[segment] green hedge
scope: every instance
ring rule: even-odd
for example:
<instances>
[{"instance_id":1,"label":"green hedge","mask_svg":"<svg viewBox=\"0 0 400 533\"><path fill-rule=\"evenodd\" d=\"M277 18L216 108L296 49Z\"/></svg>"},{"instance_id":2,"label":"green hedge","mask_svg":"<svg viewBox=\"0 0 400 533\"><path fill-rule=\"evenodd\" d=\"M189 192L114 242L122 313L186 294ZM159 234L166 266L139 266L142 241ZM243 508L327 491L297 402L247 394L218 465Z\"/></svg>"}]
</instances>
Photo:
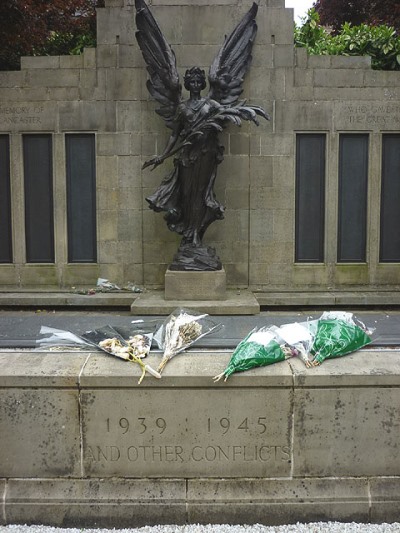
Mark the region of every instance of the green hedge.
<instances>
[{"instance_id":1,"label":"green hedge","mask_svg":"<svg viewBox=\"0 0 400 533\"><path fill-rule=\"evenodd\" d=\"M301 26L295 25L295 46L307 48L308 53L312 55L320 55L371 56L372 68L382 70L400 70L400 38L392 27L383 25L377 26L371 26L364 24L353 26L348 23L344 23L339 33L333 34L319 24L319 16L313 7L304 19Z\"/></svg>"}]
</instances>

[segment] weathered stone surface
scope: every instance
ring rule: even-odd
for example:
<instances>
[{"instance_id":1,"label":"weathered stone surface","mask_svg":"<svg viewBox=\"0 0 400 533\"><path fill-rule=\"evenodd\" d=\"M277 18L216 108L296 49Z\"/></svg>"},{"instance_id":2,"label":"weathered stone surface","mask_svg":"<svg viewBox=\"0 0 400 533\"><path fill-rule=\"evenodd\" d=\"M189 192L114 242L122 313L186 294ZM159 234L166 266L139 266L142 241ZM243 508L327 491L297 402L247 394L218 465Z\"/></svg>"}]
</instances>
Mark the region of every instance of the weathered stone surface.
<instances>
[{"instance_id":1,"label":"weathered stone surface","mask_svg":"<svg viewBox=\"0 0 400 533\"><path fill-rule=\"evenodd\" d=\"M231 290L226 291L226 299L222 300L185 300L185 306L191 309L196 310L213 315L247 315L258 314L260 310L259 304L253 294L246 290ZM156 291L148 291L136 298L131 307L131 314L136 315L167 315L182 305L181 300L166 300L163 292L155 290ZM167 265L155 265L160 277L164 275L168 266ZM247 280L247 264L244 265L245 273L243 276ZM225 263L225 269L228 270L231 266Z\"/></svg>"},{"instance_id":2,"label":"weathered stone surface","mask_svg":"<svg viewBox=\"0 0 400 533\"><path fill-rule=\"evenodd\" d=\"M394 522L398 520L398 509L400 505L400 483L398 477L386 477L388 478L376 479L371 479L370 483L371 503L371 522L384 523Z\"/></svg>"},{"instance_id":3,"label":"weathered stone surface","mask_svg":"<svg viewBox=\"0 0 400 533\"><path fill-rule=\"evenodd\" d=\"M0 480L0 499L2 503L1 502L0 509L0 525L4 525L6 524L5 511L5 496L6 484L5 480Z\"/></svg>"},{"instance_id":4,"label":"weathered stone surface","mask_svg":"<svg viewBox=\"0 0 400 533\"><path fill-rule=\"evenodd\" d=\"M211 480L188 480L188 502L189 521L193 523L206 521L210 523L260 523L270 525L276 525L292 523L337 520L364 522L368 520L369 505L368 496L368 485L366 479L337 479L277 480Z\"/></svg>"},{"instance_id":5,"label":"weathered stone surface","mask_svg":"<svg viewBox=\"0 0 400 533\"><path fill-rule=\"evenodd\" d=\"M399 397L399 387L380 387L380 377L385 383L385 373L390 371L380 353L380 366L370 367L371 376L369 380L364 375L358 380L353 376L352 387L346 387L346 374L352 374L356 358L360 367L366 364L368 370L368 360L362 351L344 359L324 362L321 372L324 377L321 382L327 384L326 372L333 377L329 382L329 389L320 387L321 379L311 371L302 382L302 388L295 389L294 404L294 476L380 476L399 475L399 452L397 444L400 434L399 414L396 407Z\"/></svg>"},{"instance_id":6,"label":"weathered stone surface","mask_svg":"<svg viewBox=\"0 0 400 533\"><path fill-rule=\"evenodd\" d=\"M168 269L165 275L165 300L222 300L226 299L226 275L225 270L210 272L188 272L172 271Z\"/></svg>"},{"instance_id":7,"label":"weathered stone surface","mask_svg":"<svg viewBox=\"0 0 400 533\"><path fill-rule=\"evenodd\" d=\"M81 398L82 407L84 470L86 476L105 477L119 476L138 477L284 477L289 474L291 457L290 438L290 395L284 390L242 390L239 396L236 391L208 388L196 390L196 402L190 390L117 390L106 391L88 390L83 392ZM199 405L203 406L199 413Z\"/></svg>"},{"instance_id":8,"label":"weathered stone surface","mask_svg":"<svg viewBox=\"0 0 400 533\"><path fill-rule=\"evenodd\" d=\"M80 472L80 440L78 406L78 394L76 390L36 389L26 388L22 389L14 388L5 388L0 391L0 428L2 451L0 458L0 477L49 477L78 476Z\"/></svg>"},{"instance_id":9,"label":"weathered stone surface","mask_svg":"<svg viewBox=\"0 0 400 533\"><path fill-rule=\"evenodd\" d=\"M110 480L99 479L93 480L78 479L36 480L13 480L8 481L6 509L8 523L17 524L36 523L61 527L89 527L128 528L144 526L150 523L165 524L178 524L185 523L185 480L173 480L120 479Z\"/></svg>"}]
</instances>

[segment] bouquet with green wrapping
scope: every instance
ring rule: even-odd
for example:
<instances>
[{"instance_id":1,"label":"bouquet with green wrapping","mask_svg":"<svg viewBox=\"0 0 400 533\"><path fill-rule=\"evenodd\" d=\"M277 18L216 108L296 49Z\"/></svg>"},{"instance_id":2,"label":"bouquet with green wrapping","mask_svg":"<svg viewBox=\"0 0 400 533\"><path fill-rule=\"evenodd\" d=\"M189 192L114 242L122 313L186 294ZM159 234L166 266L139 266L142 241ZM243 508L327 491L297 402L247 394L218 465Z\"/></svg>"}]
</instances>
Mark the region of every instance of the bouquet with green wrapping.
<instances>
[{"instance_id":1,"label":"bouquet with green wrapping","mask_svg":"<svg viewBox=\"0 0 400 533\"><path fill-rule=\"evenodd\" d=\"M279 338L274 330L274 327L263 327L253 329L237 346L225 370L220 374L214 377L214 383L223 378L225 382L231 374L248 370L257 367L266 366L284 360L287 356L283 348L279 343Z\"/></svg>"},{"instance_id":2,"label":"bouquet with green wrapping","mask_svg":"<svg viewBox=\"0 0 400 533\"><path fill-rule=\"evenodd\" d=\"M353 352L369 344L372 340L370 336L372 331L367 329L361 322L357 324L352 314L343 312L329 312L323 314L318 321L317 328L311 349L311 353L314 357L312 361L312 366L318 366L326 359L335 358L343 356Z\"/></svg>"}]
</instances>

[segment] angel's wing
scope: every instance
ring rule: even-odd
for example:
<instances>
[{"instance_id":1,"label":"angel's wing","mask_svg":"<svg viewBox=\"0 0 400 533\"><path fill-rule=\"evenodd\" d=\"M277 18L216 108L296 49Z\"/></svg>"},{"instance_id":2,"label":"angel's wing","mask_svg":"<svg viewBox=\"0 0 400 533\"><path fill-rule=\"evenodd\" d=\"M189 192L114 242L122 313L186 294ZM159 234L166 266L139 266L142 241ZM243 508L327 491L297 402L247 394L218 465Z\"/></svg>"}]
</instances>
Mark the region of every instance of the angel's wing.
<instances>
[{"instance_id":1,"label":"angel's wing","mask_svg":"<svg viewBox=\"0 0 400 533\"><path fill-rule=\"evenodd\" d=\"M136 25L137 27L136 38L144 58L150 78L147 82L147 87L151 95L161 104L160 108L156 110L166 121L168 127L172 128L172 121L181 98L181 87L178 74L175 55L172 49L164 37L158 25L146 4L144 0L135 0L136 16Z\"/></svg>"},{"instance_id":2,"label":"angel's wing","mask_svg":"<svg viewBox=\"0 0 400 533\"><path fill-rule=\"evenodd\" d=\"M253 44L257 30L255 19L258 9L257 3L252 3L254 4L229 36L225 38L224 44L215 58L210 68L209 73L210 92L209 97L223 104L232 104L236 102L243 90L242 88L244 77L251 63L252 58L251 53Z\"/></svg>"}]
</instances>

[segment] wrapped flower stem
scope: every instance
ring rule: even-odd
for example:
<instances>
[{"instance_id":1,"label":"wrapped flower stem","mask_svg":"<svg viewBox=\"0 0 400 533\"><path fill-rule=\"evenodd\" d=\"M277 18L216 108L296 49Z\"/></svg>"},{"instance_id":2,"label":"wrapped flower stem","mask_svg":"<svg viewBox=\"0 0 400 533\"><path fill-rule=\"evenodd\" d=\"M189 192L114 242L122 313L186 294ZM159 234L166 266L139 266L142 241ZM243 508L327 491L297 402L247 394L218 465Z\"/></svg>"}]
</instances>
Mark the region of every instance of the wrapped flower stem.
<instances>
[{"instance_id":1,"label":"wrapped flower stem","mask_svg":"<svg viewBox=\"0 0 400 533\"><path fill-rule=\"evenodd\" d=\"M369 344L372 340L365 330L354 322L340 319L329 318L318 320L318 327L311 350L311 352L314 356L311 366L318 366L326 359L341 357L357 350Z\"/></svg>"},{"instance_id":2,"label":"wrapped flower stem","mask_svg":"<svg viewBox=\"0 0 400 533\"><path fill-rule=\"evenodd\" d=\"M154 336L164 351L162 360L157 370L161 373L170 359L190 346L199 339L210 333L219 326L209 319L207 314L197 314L191 311L183 309L178 309L171 314Z\"/></svg>"},{"instance_id":3,"label":"wrapped flower stem","mask_svg":"<svg viewBox=\"0 0 400 533\"><path fill-rule=\"evenodd\" d=\"M137 354L137 348L128 344L116 330L110 326L105 326L102 328L86 332L81 337L86 341L108 353L122 359L138 364L142 371L138 384L141 383L147 371L148 372L158 379L162 376L149 365L144 363L141 358Z\"/></svg>"},{"instance_id":4,"label":"wrapped flower stem","mask_svg":"<svg viewBox=\"0 0 400 533\"><path fill-rule=\"evenodd\" d=\"M219 382L223 377L225 382L230 375L236 372L242 372L257 367L266 366L284 360L287 356L278 342L276 335L272 328L268 327L261 327L253 330L238 344L227 366L223 372L213 378L215 382Z\"/></svg>"}]
</instances>

